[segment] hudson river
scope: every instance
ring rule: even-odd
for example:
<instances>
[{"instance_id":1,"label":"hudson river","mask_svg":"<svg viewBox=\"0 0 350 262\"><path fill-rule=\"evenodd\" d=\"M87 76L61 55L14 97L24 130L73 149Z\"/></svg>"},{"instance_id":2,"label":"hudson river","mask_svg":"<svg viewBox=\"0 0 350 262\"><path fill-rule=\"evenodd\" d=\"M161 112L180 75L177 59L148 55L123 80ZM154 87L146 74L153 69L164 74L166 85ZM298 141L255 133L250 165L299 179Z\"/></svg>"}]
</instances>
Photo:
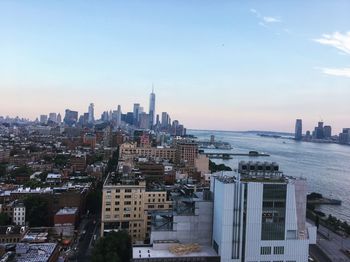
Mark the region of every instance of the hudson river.
<instances>
[{"instance_id":1,"label":"hudson river","mask_svg":"<svg viewBox=\"0 0 350 262\"><path fill-rule=\"evenodd\" d=\"M251 150L270 154L270 157L247 157L235 156L230 160L214 159L215 163L223 163L229 166L233 169L238 167L238 162L243 160L248 161L272 161L278 163L282 172L287 175L307 178L308 192L317 192L323 194L324 196L342 200L342 206L330 206L324 205L316 208L326 213L334 215L338 218L350 222L350 146L334 144L325 144L305 142L298 142L288 139L265 137L259 136L255 133L216 131L209 131L189 130L187 133L195 136L200 140L210 140L210 135L214 135L216 141L221 141L230 143L233 149L229 152L240 153L247 153ZM215 150L213 151L228 152L225 150Z\"/></svg>"}]
</instances>

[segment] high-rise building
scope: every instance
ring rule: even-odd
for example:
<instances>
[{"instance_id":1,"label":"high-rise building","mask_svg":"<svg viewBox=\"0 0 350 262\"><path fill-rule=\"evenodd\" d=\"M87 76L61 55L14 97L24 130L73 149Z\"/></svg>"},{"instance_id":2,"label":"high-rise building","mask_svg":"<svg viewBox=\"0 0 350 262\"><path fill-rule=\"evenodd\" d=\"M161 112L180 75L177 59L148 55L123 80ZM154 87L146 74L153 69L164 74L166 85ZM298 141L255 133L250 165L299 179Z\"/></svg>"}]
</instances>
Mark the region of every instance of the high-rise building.
<instances>
[{"instance_id":1,"label":"high-rise building","mask_svg":"<svg viewBox=\"0 0 350 262\"><path fill-rule=\"evenodd\" d=\"M48 119L48 116L46 115L40 115L40 123L42 124L46 124Z\"/></svg>"},{"instance_id":2,"label":"high-rise building","mask_svg":"<svg viewBox=\"0 0 350 262\"><path fill-rule=\"evenodd\" d=\"M315 135L316 139L323 139L324 137L323 122L319 121L321 122L318 122L318 126L316 127L315 128Z\"/></svg>"},{"instance_id":3,"label":"high-rise building","mask_svg":"<svg viewBox=\"0 0 350 262\"><path fill-rule=\"evenodd\" d=\"M139 119L140 109L140 104L138 103L134 103L133 108L133 125L138 126Z\"/></svg>"},{"instance_id":4,"label":"high-rise building","mask_svg":"<svg viewBox=\"0 0 350 262\"><path fill-rule=\"evenodd\" d=\"M141 112L143 113L139 114L139 127L142 129L148 129L149 127L150 120L149 122L150 115L145 113L146 112Z\"/></svg>"},{"instance_id":5,"label":"high-rise building","mask_svg":"<svg viewBox=\"0 0 350 262\"><path fill-rule=\"evenodd\" d=\"M154 125L155 111L155 101L156 97L153 89L152 88L152 93L150 95L149 112L149 129L152 129Z\"/></svg>"},{"instance_id":6,"label":"high-rise building","mask_svg":"<svg viewBox=\"0 0 350 262\"><path fill-rule=\"evenodd\" d=\"M327 139L331 138L332 134L332 130L331 126L327 125L325 127L324 125L323 132L324 138Z\"/></svg>"},{"instance_id":7,"label":"high-rise building","mask_svg":"<svg viewBox=\"0 0 350 262\"><path fill-rule=\"evenodd\" d=\"M308 261L309 244L316 244L316 227L306 224L306 195L307 191L306 180L301 178L285 177L276 163L261 163L245 162L240 163L238 172L221 172L212 176L211 187L214 197L213 234L213 247L221 257L221 262L262 261Z\"/></svg>"},{"instance_id":8,"label":"high-rise building","mask_svg":"<svg viewBox=\"0 0 350 262\"><path fill-rule=\"evenodd\" d=\"M53 122L57 122L57 114L53 112L51 113L49 113L49 120Z\"/></svg>"},{"instance_id":9,"label":"high-rise building","mask_svg":"<svg viewBox=\"0 0 350 262\"><path fill-rule=\"evenodd\" d=\"M295 130L295 140L301 140L302 138L302 119L296 119Z\"/></svg>"},{"instance_id":10,"label":"high-rise building","mask_svg":"<svg viewBox=\"0 0 350 262\"><path fill-rule=\"evenodd\" d=\"M78 112L76 111L74 111L67 109L66 108L65 113L64 122L69 126L76 124L78 120Z\"/></svg>"},{"instance_id":11,"label":"high-rise building","mask_svg":"<svg viewBox=\"0 0 350 262\"><path fill-rule=\"evenodd\" d=\"M121 125L121 118L122 114L121 107L122 106L118 105L116 113L116 123L117 127L120 127Z\"/></svg>"},{"instance_id":12,"label":"high-rise building","mask_svg":"<svg viewBox=\"0 0 350 262\"><path fill-rule=\"evenodd\" d=\"M94 118L94 104L92 103L91 102L88 108L88 123L94 123L95 119Z\"/></svg>"},{"instance_id":13,"label":"high-rise building","mask_svg":"<svg viewBox=\"0 0 350 262\"><path fill-rule=\"evenodd\" d=\"M168 126L169 120L169 116L167 112L162 112L161 119L161 127L163 128L167 128Z\"/></svg>"},{"instance_id":14,"label":"high-rise building","mask_svg":"<svg viewBox=\"0 0 350 262\"><path fill-rule=\"evenodd\" d=\"M57 118L57 122L59 125L62 121L62 118L60 113L58 113Z\"/></svg>"}]
</instances>

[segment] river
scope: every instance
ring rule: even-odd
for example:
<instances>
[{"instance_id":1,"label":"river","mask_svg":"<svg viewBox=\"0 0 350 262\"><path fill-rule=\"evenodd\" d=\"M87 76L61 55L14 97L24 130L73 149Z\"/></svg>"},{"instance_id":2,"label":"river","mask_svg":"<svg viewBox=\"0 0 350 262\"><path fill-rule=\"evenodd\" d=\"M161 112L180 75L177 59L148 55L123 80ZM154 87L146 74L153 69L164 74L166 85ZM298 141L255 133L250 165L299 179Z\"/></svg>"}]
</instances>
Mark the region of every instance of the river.
<instances>
[{"instance_id":1,"label":"river","mask_svg":"<svg viewBox=\"0 0 350 262\"><path fill-rule=\"evenodd\" d=\"M232 148L231 152L238 153L247 153L253 150L270 154L270 157L254 157L234 156L233 159L224 160L220 159L213 159L217 163L222 163L236 169L239 161L270 161L277 162L285 175L307 178L308 192L317 192L323 194L324 196L342 200L342 206L330 206L324 205L316 208L326 213L334 215L338 218L350 222L350 146L334 144L326 144L306 142L298 142L291 139L264 137L258 136L257 133L220 131L211 131L189 130L188 133L195 136L200 140L210 140L210 135L214 135L216 141L230 142ZM221 150L216 151L225 152Z\"/></svg>"}]
</instances>

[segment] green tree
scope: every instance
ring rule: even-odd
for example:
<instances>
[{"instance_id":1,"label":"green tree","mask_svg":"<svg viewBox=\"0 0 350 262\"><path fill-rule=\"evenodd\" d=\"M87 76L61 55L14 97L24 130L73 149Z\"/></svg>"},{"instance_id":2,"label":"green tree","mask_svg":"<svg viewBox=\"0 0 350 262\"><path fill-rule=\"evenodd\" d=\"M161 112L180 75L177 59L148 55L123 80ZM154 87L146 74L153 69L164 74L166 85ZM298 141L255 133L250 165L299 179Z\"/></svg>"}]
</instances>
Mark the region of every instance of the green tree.
<instances>
[{"instance_id":1,"label":"green tree","mask_svg":"<svg viewBox=\"0 0 350 262\"><path fill-rule=\"evenodd\" d=\"M0 226L4 226L9 224L10 220L6 213L0 213Z\"/></svg>"},{"instance_id":2,"label":"green tree","mask_svg":"<svg viewBox=\"0 0 350 262\"><path fill-rule=\"evenodd\" d=\"M116 262L125 262L130 261L131 257L132 248L131 241L130 237L126 231L120 231L116 232L112 232L98 241L93 251L91 261L94 262L101 262L105 261Z\"/></svg>"},{"instance_id":3,"label":"green tree","mask_svg":"<svg viewBox=\"0 0 350 262\"><path fill-rule=\"evenodd\" d=\"M49 226L48 201L44 198L43 197L34 195L35 196L28 196L28 197L24 199L24 204L26 208L26 221L28 221L30 227L34 227Z\"/></svg>"},{"instance_id":4,"label":"green tree","mask_svg":"<svg viewBox=\"0 0 350 262\"><path fill-rule=\"evenodd\" d=\"M210 160L209 161L209 168L211 172L212 173L220 171L232 171L232 169L230 167L223 164L217 164L214 162Z\"/></svg>"}]
</instances>

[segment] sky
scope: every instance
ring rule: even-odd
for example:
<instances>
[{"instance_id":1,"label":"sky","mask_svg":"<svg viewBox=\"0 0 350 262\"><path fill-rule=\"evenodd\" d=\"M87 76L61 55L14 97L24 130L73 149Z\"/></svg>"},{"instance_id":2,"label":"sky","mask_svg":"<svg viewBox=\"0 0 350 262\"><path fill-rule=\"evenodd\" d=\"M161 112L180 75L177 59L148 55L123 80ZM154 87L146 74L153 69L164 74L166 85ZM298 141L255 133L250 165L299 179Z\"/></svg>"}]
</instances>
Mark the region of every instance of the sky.
<instances>
[{"instance_id":1,"label":"sky","mask_svg":"<svg viewBox=\"0 0 350 262\"><path fill-rule=\"evenodd\" d=\"M77 110L81 114L87 111L89 103L94 102L96 118L105 110L115 109L120 103L123 112L132 111L132 103L141 103L147 112L149 104L149 94L154 84L156 96L156 113L167 111L173 119L177 119L189 128L224 130L268 130L294 132L295 118L303 118L304 129L312 129L320 119L333 127L334 133L350 125L350 1L288 0L245 1L203 0L155 0L95 1L89 0L31 1L1 0L0 8L0 115L18 116L34 119L40 115L55 112L63 113L66 108Z\"/></svg>"}]
</instances>

